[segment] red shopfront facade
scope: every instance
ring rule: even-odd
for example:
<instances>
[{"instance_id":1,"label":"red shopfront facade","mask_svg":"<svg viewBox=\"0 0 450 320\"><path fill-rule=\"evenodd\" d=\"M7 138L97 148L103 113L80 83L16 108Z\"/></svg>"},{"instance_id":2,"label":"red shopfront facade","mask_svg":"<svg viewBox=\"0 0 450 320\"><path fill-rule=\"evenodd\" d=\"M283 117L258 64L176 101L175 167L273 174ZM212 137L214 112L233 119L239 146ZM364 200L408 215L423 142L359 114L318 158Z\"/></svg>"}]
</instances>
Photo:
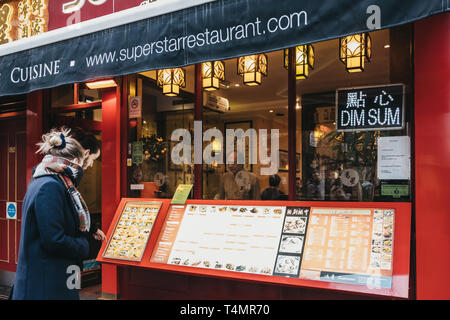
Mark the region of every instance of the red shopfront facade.
<instances>
[{"instance_id":1,"label":"red shopfront facade","mask_svg":"<svg viewBox=\"0 0 450 320\"><path fill-rule=\"evenodd\" d=\"M150 259L170 205L169 200L162 200L161 214L156 221L141 263L120 262L101 257L107 243L102 246L98 258L102 263L102 291L105 297L131 299L362 299L372 298L448 299L450 294L447 288L450 280L446 272L450 262L448 252L449 237L446 194L450 191L445 179L450 173L448 165L450 158L447 138L450 128L445 121L450 109L449 103L448 75L449 37L442 36L442 30L449 30L448 12L417 21L412 24L412 84L413 88L411 149L412 187L411 202L390 204L398 210L399 227L395 240L402 246L397 248L394 265L394 284L392 290L379 291L342 284L331 285L325 282L271 277L246 275L217 271L204 271L185 267L151 263ZM65 107L67 111L101 110L101 123L85 121L84 127L102 134L101 186L101 217L102 229L111 237L118 219L121 205L126 200L130 200L127 163L130 132L128 114L128 98L137 94L133 76L120 76L117 87L101 89L101 102L91 103L87 102L81 103L76 99ZM27 94L26 112L0 114L0 121L8 124L16 121L26 134L26 139L16 138L19 143L16 152L23 149L26 161L15 161L16 171L21 165L26 173L26 181L30 179L32 166L39 160L33 150L39 136L49 129L49 115L53 112L49 105L49 89L43 89ZM17 255L11 248L17 248L20 237L20 210L16 221L3 219L7 212L2 215L2 252L7 248L8 258L0 261L0 269L14 272ZM194 165L193 197L187 204L202 204L211 205L221 203L203 199L202 165ZM359 208L375 208L390 205L377 202L340 203L326 202L322 203L299 202L292 198L283 205L354 207ZM201 74L201 65L195 65L194 120L202 120ZM288 112L296 112L295 84L288 91ZM8 186L9 193L0 200L19 202L23 194L20 190L14 194ZM295 194L295 171L290 169L288 184L289 195ZM295 121L289 125L290 149L295 149ZM291 168L295 168L295 151L287 157ZM8 148L5 161L12 163L13 150ZM245 202L251 205L262 205L262 202ZM287 83L296 83L291 72L291 78ZM74 86L74 92L81 88L80 84ZM23 184L25 177L19 177ZM2 213L6 206L2 203Z\"/></svg>"}]
</instances>

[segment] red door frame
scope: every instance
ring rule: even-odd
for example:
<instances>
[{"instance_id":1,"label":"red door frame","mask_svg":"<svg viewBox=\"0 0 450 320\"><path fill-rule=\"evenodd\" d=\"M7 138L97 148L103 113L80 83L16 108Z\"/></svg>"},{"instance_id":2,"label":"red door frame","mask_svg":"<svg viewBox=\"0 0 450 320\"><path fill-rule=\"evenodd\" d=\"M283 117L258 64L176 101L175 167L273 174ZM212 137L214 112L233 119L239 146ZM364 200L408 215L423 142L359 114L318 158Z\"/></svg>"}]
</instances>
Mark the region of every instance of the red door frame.
<instances>
[{"instance_id":1,"label":"red door frame","mask_svg":"<svg viewBox=\"0 0 450 320\"><path fill-rule=\"evenodd\" d=\"M450 73L450 13L443 13L414 23L414 53L415 119L415 202L416 250L415 254L416 262L416 291L417 299L450 299L450 253L450 217L449 210L450 206L448 198L450 193L450 89L449 85Z\"/></svg>"},{"instance_id":2,"label":"red door frame","mask_svg":"<svg viewBox=\"0 0 450 320\"><path fill-rule=\"evenodd\" d=\"M127 163L122 163L123 157L121 154L123 136L126 140L126 127L123 129L122 110L127 108L127 100L121 100L121 86L117 87L102 89L102 230L108 230L118 204L121 198L121 190L123 191L121 184L121 177L124 173L121 169ZM119 294L118 285L118 267L104 264L102 267L102 293L104 297L111 298L117 298Z\"/></svg>"},{"instance_id":3,"label":"red door frame","mask_svg":"<svg viewBox=\"0 0 450 320\"><path fill-rule=\"evenodd\" d=\"M111 88L103 89L102 94L103 100L101 104L102 112L102 201L102 229L107 230L112 219L117 205L120 201L121 195L121 187L120 189L121 177L121 168L126 168L126 159L121 158L122 140L126 141L126 128L120 120L126 118L126 107L127 109L126 89L124 89L124 98L121 102L121 87ZM26 126L27 135L26 158L26 162L27 184L31 177L32 168L41 160L41 157L35 153L36 149L36 144L39 140L42 134L49 129L46 125L45 115L50 112L45 90L40 90L28 94L27 99ZM102 291L109 297L118 297L118 292L117 277L118 273L117 268L104 265L102 269ZM75 104L67 107L65 111L69 111L72 109L99 107L93 104L87 104L79 105ZM124 77L124 88L126 88L126 77ZM122 134L123 127L125 130L125 134Z\"/></svg>"},{"instance_id":4,"label":"red door frame","mask_svg":"<svg viewBox=\"0 0 450 320\"><path fill-rule=\"evenodd\" d=\"M6 182L2 181L2 191L0 195L0 241L6 240L6 244L1 242L0 266L0 270L15 272L17 264L20 238L20 234L22 215L22 204L25 193L25 181L26 177L25 162L21 161L26 153L27 144L26 123L25 114L21 113L17 113L11 117L0 117L0 124L2 128L1 136L3 142L1 146L1 165L0 172L2 178L6 178ZM6 214L6 202L15 202L17 205L17 218L14 220L7 219Z\"/></svg>"}]
</instances>

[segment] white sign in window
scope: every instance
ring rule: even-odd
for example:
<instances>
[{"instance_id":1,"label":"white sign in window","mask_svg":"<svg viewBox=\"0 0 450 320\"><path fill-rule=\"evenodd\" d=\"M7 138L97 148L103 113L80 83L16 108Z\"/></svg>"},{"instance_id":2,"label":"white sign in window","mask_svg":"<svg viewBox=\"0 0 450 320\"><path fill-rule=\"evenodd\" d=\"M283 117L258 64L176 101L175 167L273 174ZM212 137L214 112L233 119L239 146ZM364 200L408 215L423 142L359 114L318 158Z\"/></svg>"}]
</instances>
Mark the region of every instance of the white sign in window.
<instances>
[{"instance_id":1,"label":"white sign in window","mask_svg":"<svg viewBox=\"0 0 450 320\"><path fill-rule=\"evenodd\" d=\"M377 174L380 180L410 180L410 138L407 136L393 136L391 137L379 137L377 141L378 149Z\"/></svg>"}]
</instances>

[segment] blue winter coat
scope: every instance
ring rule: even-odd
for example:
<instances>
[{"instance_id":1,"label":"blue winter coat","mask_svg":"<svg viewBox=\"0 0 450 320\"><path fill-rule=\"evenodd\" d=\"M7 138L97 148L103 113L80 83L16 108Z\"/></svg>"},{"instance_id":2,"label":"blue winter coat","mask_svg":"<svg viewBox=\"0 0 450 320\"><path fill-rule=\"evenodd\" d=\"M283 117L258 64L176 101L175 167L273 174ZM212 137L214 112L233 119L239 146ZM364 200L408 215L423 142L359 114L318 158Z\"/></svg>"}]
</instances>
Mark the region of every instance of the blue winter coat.
<instances>
[{"instance_id":1,"label":"blue winter coat","mask_svg":"<svg viewBox=\"0 0 450 320\"><path fill-rule=\"evenodd\" d=\"M68 286L67 282L74 284L72 280L74 272L69 266L78 266L81 260L86 258L89 253L89 245L87 240L79 230L79 219L73 208L69 195L62 183L56 176L43 176L31 180L23 202L22 215L21 237L19 251L19 256L14 285L12 299L40 299L49 299L53 300L68 299L79 299L78 289L72 289L73 285Z\"/></svg>"}]
</instances>

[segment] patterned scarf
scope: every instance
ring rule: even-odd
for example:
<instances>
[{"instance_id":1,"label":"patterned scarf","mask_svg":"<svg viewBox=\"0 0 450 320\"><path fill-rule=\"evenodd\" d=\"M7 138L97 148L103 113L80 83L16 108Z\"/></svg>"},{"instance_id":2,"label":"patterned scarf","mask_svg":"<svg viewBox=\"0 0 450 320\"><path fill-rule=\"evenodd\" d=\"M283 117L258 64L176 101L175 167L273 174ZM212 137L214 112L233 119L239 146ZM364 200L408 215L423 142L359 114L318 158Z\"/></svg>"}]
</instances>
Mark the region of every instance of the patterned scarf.
<instances>
[{"instance_id":1,"label":"patterned scarf","mask_svg":"<svg viewBox=\"0 0 450 320\"><path fill-rule=\"evenodd\" d=\"M80 231L85 232L90 230L90 216L88 208L83 198L76 188L81 180L83 173L83 171L81 167L61 157L46 155L41 162L35 169L33 174L33 178L51 175L57 175L64 185L69 194L75 210L78 214L80 225Z\"/></svg>"}]
</instances>

